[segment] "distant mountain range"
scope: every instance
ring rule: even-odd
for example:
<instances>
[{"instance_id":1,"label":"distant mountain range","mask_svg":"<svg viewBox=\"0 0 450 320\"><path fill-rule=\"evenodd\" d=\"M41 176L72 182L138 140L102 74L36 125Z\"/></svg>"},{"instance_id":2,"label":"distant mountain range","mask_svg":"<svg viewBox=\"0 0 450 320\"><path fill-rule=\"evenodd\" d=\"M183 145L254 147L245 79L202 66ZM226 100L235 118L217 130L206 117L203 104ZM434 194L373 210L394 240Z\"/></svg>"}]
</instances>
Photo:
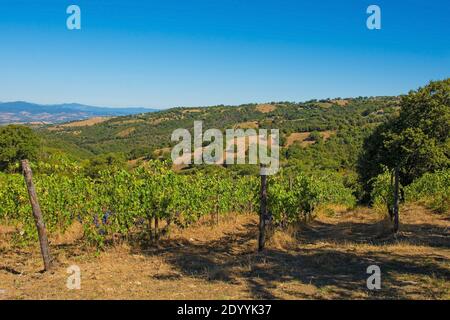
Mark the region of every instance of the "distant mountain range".
<instances>
[{"instance_id":1,"label":"distant mountain range","mask_svg":"<svg viewBox=\"0 0 450 320\"><path fill-rule=\"evenodd\" d=\"M98 107L85 105L74 103L50 105L43 105L20 101L0 103L0 124L21 123L39 123L46 124L59 123L86 119L94 117L110 117L131 115L158 111L157 109L143 108L139 107L121 108Z\"/></svg>"}]
</instances>

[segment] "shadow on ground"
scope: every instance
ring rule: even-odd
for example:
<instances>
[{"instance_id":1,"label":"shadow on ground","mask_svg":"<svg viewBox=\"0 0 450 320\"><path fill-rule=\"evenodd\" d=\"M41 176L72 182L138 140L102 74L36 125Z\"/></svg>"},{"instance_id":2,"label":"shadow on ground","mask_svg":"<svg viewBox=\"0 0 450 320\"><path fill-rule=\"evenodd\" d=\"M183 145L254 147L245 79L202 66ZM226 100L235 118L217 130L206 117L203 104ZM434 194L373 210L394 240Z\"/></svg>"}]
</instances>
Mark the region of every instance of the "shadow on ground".
<instances>
[{"instance_id":1,"label":"shadow on ground","mask_svg":"<svg viewBox=\"0 0 450 320\"><path fill-rule=\"evenodd\" d=\"M400 231L395 237L390 230L386 230L386 222L381 221L372 224L353 222L344 222L335 224L320 222L315 222L310 226L306 226L298 234L298 238L301 242L313 244L318 242L331 241L338 243L347 243L351 242L363 244L369 244L379 246L383 246L400 242L412 245L421 245L425 246L450 249L450 236L448 228L425 223L419 224L414 224L402 223L400 227Z\"/></svg>"},{"instance_id":2,"label":"shadow on ground","mask_svg":"<svg viewBox=\"0 0 450 320\"><path fill-rule=\"evenodd\" d=\"M359 298L384 299L389 298L398 299L424 296L424 290L429 290L426 294L428 298L440 298L449 288L444 288L430 291L429 283L425 286L424 279L438 279L439 283L448 283L450 275L447 258L431 252L426 254L410 252L402 254L380 248L388 244L398 242L398 238L375 233L380 228L376 224L350 223L338 224L315 223L298 235L299 244L297 248L288 250L268 248L262 253L256 253L257 225L247 224L242 230L225 234L218 240L207 242L186 242L176 243L172 240L161 240L159 248L145 248L137 247L133 249L149 256L161 256L178 271L178 276L187 276L201 278L212 282L221 281L233 284L245 285L254 299L278 299L288 295L293 298L336 298L340 299ZM432 225L403 225L404 234L402 241L449 248L448 237L445 230ZM367 290L366 280L369 275L365 272L370 265L378 265L382 270L382 290L376 292ZM374 245L376 250L368 249L362 253L343 245L350 243L365 243ZM177 276L167 275L168 279ZM302 290L309 287L314 290ZM413 235L407 235L410 230Z\"/></svg>"}]
</instances>

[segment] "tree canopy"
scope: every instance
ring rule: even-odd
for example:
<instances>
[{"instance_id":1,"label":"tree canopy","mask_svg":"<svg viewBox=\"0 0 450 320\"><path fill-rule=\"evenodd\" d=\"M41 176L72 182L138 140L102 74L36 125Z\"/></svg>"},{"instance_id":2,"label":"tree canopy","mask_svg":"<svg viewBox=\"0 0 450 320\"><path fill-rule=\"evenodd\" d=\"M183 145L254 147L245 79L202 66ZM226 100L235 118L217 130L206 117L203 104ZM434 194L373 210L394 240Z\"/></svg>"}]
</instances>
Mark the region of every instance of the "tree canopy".
<instances>
[{"instance_id":1,"label":"tree canopy","mask_svg":"<svg viewBox=\"0 0 450 320\"><path fill-rule=\"evenodd\" d=\"M28 127L17 125L9 125L5 127L0 127L0 170L4 170L12 166L21 160L26 159L34 160L37 156L39 147L39 140L35 133Z\"/></svg>"},{"instance_id":2,"label":"tree canopy","mask_svg":"<svg viewBox=\"0 0 450 320\"><path fill-rule=\"evenodd\" d=\"M401 108L399 114L377 127L374 131L364 142L363 151L359 159L358 170L367 192L371 190L371 179L382 173L384 167L392 169L399 166L401 185L408 185L425 173L447 168L450 164L450 141L449 137L450 127L450 78L442 81L431 82L426 86L415 91L411 91L408 95L402 97L400 104Z\"/></svg>"}]
</instances>

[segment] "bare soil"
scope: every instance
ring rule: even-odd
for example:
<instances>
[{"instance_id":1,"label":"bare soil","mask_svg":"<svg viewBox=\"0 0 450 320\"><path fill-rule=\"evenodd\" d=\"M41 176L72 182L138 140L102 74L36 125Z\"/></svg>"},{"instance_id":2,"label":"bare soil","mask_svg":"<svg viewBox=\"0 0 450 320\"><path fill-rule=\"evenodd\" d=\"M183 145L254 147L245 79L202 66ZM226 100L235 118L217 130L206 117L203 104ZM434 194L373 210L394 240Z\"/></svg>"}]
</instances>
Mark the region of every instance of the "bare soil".
<instances>
[{"instance_id":1,"label":"bare soil","mask_svg":"<svg viewBox=\"0 0 450 320\"><path fill-rule=\"evenodd\" d=\"M306 147L315 143L315 141L309 140L310 134L312 132L295 132L290 134L287 138L285 147L287 148L293 144L295 143L299 143L302 147ZM328 140L332 135L336 134L336 131L332 131L329 130L325 131L321 131L320 134L322 136L324 140Z\"/></svg>"}]
</instances>

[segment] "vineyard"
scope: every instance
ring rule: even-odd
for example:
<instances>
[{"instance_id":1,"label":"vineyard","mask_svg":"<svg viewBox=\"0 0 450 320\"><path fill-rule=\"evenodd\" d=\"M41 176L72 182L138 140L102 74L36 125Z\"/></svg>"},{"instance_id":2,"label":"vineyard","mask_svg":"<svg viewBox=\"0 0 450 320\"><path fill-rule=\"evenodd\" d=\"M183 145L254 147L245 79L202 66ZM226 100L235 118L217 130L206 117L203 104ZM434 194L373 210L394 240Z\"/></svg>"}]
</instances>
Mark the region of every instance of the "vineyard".
<instances>
[{"instance_id":1,"label":"vineyard","mask_svg":"<svg viewBox=\"0 0 450 320\"><path fill-rule=\"evenodd\" d=\"M73 225L82 226L80 237L50 243L54 266L51 272L41 273L42 264L38 250L36 230L23 176L19 174L1 174L1 226L15 226L10 244L1 246L0 282L7 291L6 298L130 299L263 299L329 299L406 298L449 299L448 210L437 214L409 202L414 202L432 208L448 203L449 187L448 170L428 175L405 188L406 202L402 207L402 231L394 237L382 218L372 210L357 206L351 189L346 188L338 175L325 172L322 176L293 174L283 171L268 180L268 206L275 229L263 254L256 251L260 178L252 176L208 175L198 173L185 175L174 172L165 164L150 161L146 166L130 171L120 169L105 171L95 178L84 176L76 166L53 167L39 163L33 166L35 173L34 180L50 239L71 229ZM367 265L379 264L384 272L382 291L367 292L364 275ZM390 201L389 175L385 174L377 178L374 195L386 215L386 201ZM82 290L66 290L67 267L75 263L82 271ZM319 210L327 203L337 211ZM113 241L118 237L127 241Z\"/></svg>"},{"instance_id":2,"label":"vineyard","mask_svg":"<svg viewBox=\"0 0 450 320\"><path fill-rule=\"evenodd\" d=\"M418 203L438 213L448 213L450 210L450 170L443 170L433 173L427 173L403 189L403 201L406 203ZM379 213L386 213L386 208L393 204L393 190L391 178L391 174L388 170L383 173L377 176L374 180L371 196L373 200L373 206Z\"/></svg>"},{"instance_id":3,"label":"vineyard","mask_svg":"<svg viewBox=\"0 0 450 320\"><path fill-rule=\"evenodd\" d=\"M151 161L144 166L131 171L120 169L99 172L99 178L91 178L83 175L76 165L52 168L41 163L32 167L38 172L45 171L54 173L37 173L34 178L37 192L49 234L64 233L76 220L83 225L85 239L92 244L102 247L110 236L114 235L124 237L139 234L150 239L157 239L162 231L166 232L172 224L184 228L202 217L210 216L212 222L217 223L221 217L229 213L251 213L259 211L259 178L252 176L232 176L223 174L207 175L200 172L188 175L177 174L165 163ZM294 176L282 174L269 178L268 202L274 226L283 226L300 221L313 212L316 207L327 203L344 204L351 208L356 202L351 190L345 187L337 175L330 174L317 177L299 174ZM14 241L22 245L38 239L25 184L21 174L0 174L0 223L17 227L17 231L14 235Z\"/></svg>"}]
</instances>

